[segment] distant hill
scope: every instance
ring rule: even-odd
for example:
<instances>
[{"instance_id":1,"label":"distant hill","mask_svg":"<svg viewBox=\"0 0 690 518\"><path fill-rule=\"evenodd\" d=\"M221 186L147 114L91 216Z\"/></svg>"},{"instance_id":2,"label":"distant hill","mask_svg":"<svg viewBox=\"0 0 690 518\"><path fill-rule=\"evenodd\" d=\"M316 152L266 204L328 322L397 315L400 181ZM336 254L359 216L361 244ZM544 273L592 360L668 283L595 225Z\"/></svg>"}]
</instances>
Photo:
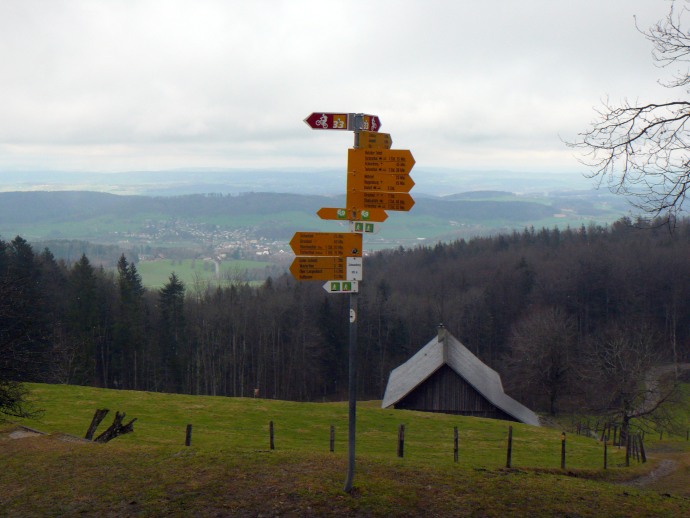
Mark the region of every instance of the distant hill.
<instances>
[{"instance_id":1,"label":"distant hill","mask_svg":"<svg viewBox=\"0 0 690 518\"><path fill-rule=\"evenodd\" d=\"M135 215L155 215L169 217L187 217L194 218L206 215L232 215L241 216L273 213L287 211L309 211L330 198L321 196L307 196L292 194L252 193L236 196L204 195L189 195L165 197L136 196L132 195L117 195L99 192L77 191L60 191L50 192L32 191L0 193L0 224L3 228L10 223L34 224L83 220L88 218L109 216L119 218L130 218Z\"/></svg>"},{"instance_id":2,"label":"distant hill","mask_svg":"<svg viewBox=\"0 0 690 518\"><path fill-rule=\"evenodd\" d=\"M136 171L109 173L96 173L61 171L13 171L3 170L0 186L1 192L24 191L93 191L124 195L169 196L203 193L237 194L249 192L282 192L315 195L338 195L344 193L346 181L343 168L292 168L246 169L188 169L153 171ZM431 195L440 196L458 192L489 191L503 191L518 193L541 193L591 188L593 182L576 172L482 170L482 171L427 167L418 162L411 173L416 185L414 190L417 196Z\"/></svg>"},{"instance_id":3,"label":"distant hill","mask_svg":"<svg viewBox=\"0 0 690 518\"><path fill-rule=\"evenodd\" d=\"M345 197L284 193L252 192L235 195L197 194L174 196L119 195L87 191L25 191L0 193L0 236L8 239L20 234L31 241L55 239L90 241L103 244L142 243L173 247L179 246L196 247L215 242L218 232L243 229L246 238L288 241L296 230L334 230L339 223L320 220L315 213L320 207L344 207ZM580 226L591 222L606 223L619 218L626 210L623 200L594 191L562 193L555 195L519 195L505 191L472 191L442 196L423 195L415 197L415 206L407 213L389 212L389 217L373 240L380 240L380 247L407 245L420 240L443 240L502 232L529 227ZM163 240L161 228L167 229Z\"/></svg>"}]
</instances>

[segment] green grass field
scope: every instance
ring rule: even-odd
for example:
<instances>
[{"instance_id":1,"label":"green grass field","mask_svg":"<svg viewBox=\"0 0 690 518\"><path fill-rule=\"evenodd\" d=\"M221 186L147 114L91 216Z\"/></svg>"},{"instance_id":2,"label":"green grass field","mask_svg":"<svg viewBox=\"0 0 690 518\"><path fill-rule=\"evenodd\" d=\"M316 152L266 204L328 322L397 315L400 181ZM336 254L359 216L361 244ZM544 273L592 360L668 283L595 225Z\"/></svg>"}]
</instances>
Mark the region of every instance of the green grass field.
<instances>
[{"instance_id":1,"label":"green grass field","mask_svg":"<svg viewBox=\"0 0 690 518\"><path fill-rule=\"evenodd\" d=\"M143 284L150 288L161 288L168 282L170 275L174 272L179 279L184 282L187 288L191 288L199 281L205 284L209 282L213 284L232 281L243 282L254 282L256 277L263 278L264 269L272 267L271 263L258 261L240 260L222 261L220 268L220 282L216 276L214 263L198 259L174 260L165 259L152 261L142 261L137 264L137 270L141 276Z\"/></svg>"},{"instance_id":2,"label":"green grass field","mask_svg":"<svg viewBox=\"0 0 690 518\"><path fill-rule=\"evenodd\" d=\"M126 515L221 516L611 516L681 516L690 514L690 500L612 483L647 472L655 462L623 468L623 450L609 448L609 470L603 471L603 444L590 438L567 434L566 470L560 470L561 429L513 424L512 469L505 469L508 427L512 423L467 417L383 409L377 401L358 403L356 489L350 494L343 493L347 454L347 403L299 403L259 399L176 395L39 384L29 385L35 405L46 410L40 419L20 422L53 435L16 440L6 438L13 425L0 425L0 510L2 516ZM104 444L60 441L60 433L83 436L97 407L112 409L98 430L108 427L116 409L135 419L134 432ZM397 457L398 425L405 424L404 458ZM459 463L453 460L453 428L459 429ZM193 425L192 447L184 447L186 424ZM269 448L269 421L274 422L275 450ZM330 425L335 426L335 452L329 452Z\"/></svg>"}]
</instances>

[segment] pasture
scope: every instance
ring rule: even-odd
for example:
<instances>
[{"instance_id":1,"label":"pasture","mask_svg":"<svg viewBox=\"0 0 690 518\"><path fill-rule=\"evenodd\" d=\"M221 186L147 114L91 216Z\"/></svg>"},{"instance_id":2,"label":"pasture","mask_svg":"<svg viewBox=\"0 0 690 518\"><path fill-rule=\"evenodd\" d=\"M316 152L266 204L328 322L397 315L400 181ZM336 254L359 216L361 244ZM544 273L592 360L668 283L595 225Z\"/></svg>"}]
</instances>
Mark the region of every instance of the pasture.
<instances>
[{"instance_id":1,"label":"pasture","mask_svg":"<svg viewBox=\"0 0 690 518\"><path fill-rule=\"evenodd\" d=\"M655 461L624 468L624 451L609 447L608 469L603 471L603 446L595 439L568 433L566 470L560 470L561 429L456 416L383 409L377 401L358 403L357 464L353 494L342 492L347 456L347 403L301 403L248 398L231 398L120 391L73 386L30 384L35 405L45 410L41 419L17 422L50 434L11 441L7 437L17 423L0 425L0 501L1 516L48 515L134 515L408 516L544 516L681 516L690 513L689 499L620 485L620 481L641 475L654 467ZM136 419L133 432L105 444L64 440L63 433L83 437L97 407L111 410L97 433L109 426L116 409ZM508 425L513 427L512 468L505 468ZM405 424L404 457L397 456L398 425ZM453 439L455 426L459 437L458 463L454 461ZM184 446L186 425L192 424L191 447ZM274 423L274 450L269 447L269 422ZM334 452L329 447L330 426L335 428ZM683 442L668 443L687 450Z\"/></svg>"}]
</instances>

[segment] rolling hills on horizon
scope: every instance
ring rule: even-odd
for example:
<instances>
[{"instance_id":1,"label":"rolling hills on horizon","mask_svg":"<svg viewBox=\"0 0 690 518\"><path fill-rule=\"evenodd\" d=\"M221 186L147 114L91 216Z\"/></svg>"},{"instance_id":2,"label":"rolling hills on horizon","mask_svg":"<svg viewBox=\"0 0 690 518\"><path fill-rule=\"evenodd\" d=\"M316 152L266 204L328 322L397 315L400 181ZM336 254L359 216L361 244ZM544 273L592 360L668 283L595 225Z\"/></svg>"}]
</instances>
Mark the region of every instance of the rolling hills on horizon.
<instances>
[{"instance_id":1,"label":"rolling hills on horizon","mask_svg":"<svg viewBox=\"0 0 690 518\"><path fill-rule=\"evenodd\" d=\"M172 196L120 195L103 192L81 191L18 191L0 193L0 239L8 241L19 235L31 243L37 251L48 248L56 258L71 264L85 254L96 265L113 269L122 254L139 264L144 283L151 286L161 286L173 271L188 283L200 276L208 280L221 279L226 274L252 283L286 271L293 257L288 243L296 231L350 231L346 222L320 220L316 213L321 207L343 207L346 197L288 193L251 192L233 195L199 194ZM533 228L574 227L611 223L624 215L626 207L622 199L592 191L566 191L545 195L521 195L499 190L481 190L443 196L415 195L415 204L409 212L388 212L388 220L377 225L377 233L365 235L365 254L379 250L402 247L408 248Z\"/></svg>"},{"instance_id":2,"label":"rolling hills on horizon","mask_svg":"<svg viewBox=\"0 0 690 518\"><path fill-rule=\"evenodd\" d=\"M237 194L251 192L273 192L322 195L328 196L344 194L346 185L345 168L292 168L253 169L186 169L105 173L72 172L68 171L0 171L0 192L25 191L87 191L154 196L170 196L205 193ZM460 192L483 191L506 191L520 194L588 190L593 188L592 182L581 173L541 171L469 170L448 168L426 167L416 164L410 175L415 181L414 196L441 196Z\"/></svg>"},{"instance_id":3,"label":"rolling hills on horizon","mask_svg":"<svg viewBox=\"0 0 690 518\"><path fill-rule=\"evenodd\" d=\"M0 193L0 234L6 238L21 235L30 240L56 239L81 239L101 243L118 243L125 238L132 240L136 234L146 234L151 225L178 225L185 221L188 225L219 229L248 229L255 238L263 237L274 240L288 240L296 230L318 230L332 227L333 222L321 221L315 214L320 207L344 207L344 196L309 195L286 193L253 192L236 195L204 194L173 196L118 195L100 192L80 191L20 191ZM443 196L416 196L413 208L407 213L389 212L389 219L381 225L381 235L386 229L389 239L413 235L424 240L444 240L530 227L576 226L613 221L625 214L626 207L621 199L596 192L563 192L552 195L518 195L504 191L476 191Z\"/></svg>"}]
</instances>

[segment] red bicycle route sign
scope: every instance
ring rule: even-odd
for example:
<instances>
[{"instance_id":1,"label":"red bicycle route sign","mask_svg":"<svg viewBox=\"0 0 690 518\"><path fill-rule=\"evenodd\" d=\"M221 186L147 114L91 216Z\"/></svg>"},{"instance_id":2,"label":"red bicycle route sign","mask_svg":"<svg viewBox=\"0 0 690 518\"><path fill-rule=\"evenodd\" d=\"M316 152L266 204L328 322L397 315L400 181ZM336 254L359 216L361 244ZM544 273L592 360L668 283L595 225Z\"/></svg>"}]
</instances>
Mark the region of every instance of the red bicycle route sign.
<instances>
[{"instance_id":1,"label":"red bicycle route sign","mask_svg":"<svg viewBox=\"0 0 690 518\"><path fill-rule=\"evenodd\" d=\"M363 131L378 132L381 126L381 122L378 116L374 115L347 113L317 112L313 112L303 121L313 129L320 130L336 130Z\"/></svg>"}]
</instances>

